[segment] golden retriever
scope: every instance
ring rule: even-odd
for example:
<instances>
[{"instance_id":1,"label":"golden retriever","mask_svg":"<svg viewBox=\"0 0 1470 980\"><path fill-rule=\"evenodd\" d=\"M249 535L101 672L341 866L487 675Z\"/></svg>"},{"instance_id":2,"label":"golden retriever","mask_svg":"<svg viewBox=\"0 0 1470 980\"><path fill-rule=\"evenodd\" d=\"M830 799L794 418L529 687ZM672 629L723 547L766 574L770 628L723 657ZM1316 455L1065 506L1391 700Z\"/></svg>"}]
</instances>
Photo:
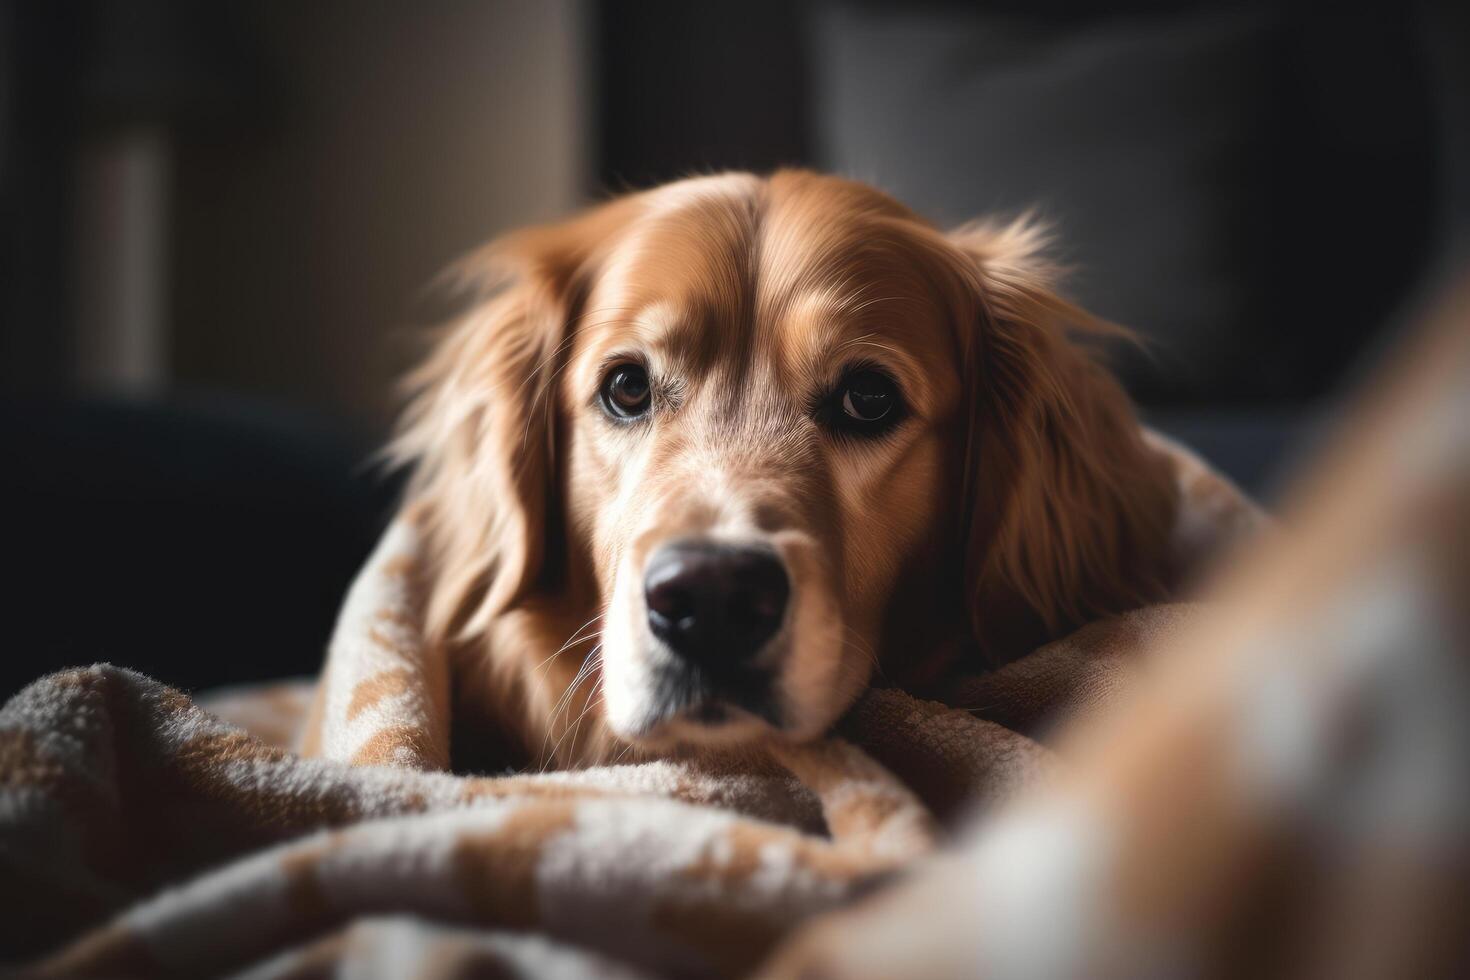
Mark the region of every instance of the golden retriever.
<instances>
[{"instance_id":1,"label":"golden retriever","mask_svg":"<svg viewBox=\"0 0 1470 980\"><path fill-rule=\"evenodd\" d=\"M1152 601L1168 588L1177 491L1169 463L1146 444L1125 393L1073 338L1121 333L1058 296L1034 226L975 224L946 235L876 189L832 176L785 170L766 177L737 173L692 178L617 199L560 224L511 233L470 258L464 268L488 287L470 313L447 330L416 374L395 454L415 468L408 499L430 547L426 634L452 658L456 714L496 725L526 763L577 765L627 753L812 738L826 731L880 671L884 681L921 691L948 671L1003 662L1094 617Z\"/></svg>"}]
</instances>

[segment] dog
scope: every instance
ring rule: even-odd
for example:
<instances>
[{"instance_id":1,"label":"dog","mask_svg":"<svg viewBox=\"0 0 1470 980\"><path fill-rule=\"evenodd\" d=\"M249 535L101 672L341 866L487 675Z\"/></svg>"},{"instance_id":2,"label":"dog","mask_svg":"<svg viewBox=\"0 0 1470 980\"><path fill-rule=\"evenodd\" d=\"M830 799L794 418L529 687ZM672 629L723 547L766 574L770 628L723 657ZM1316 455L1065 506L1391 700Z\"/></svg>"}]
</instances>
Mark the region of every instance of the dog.
<instances>
[{"instance_id":1,"label":"dog","mask_svg":"<svg viewBox=\"0 0 1470 980\"><path fill-rule=\"evenodd\" d=\"M703 175L617 198L562 223L510 233L468 258L458 272L478 289L471 311L445 329L408 382L408 403L392 455L413 470L407 501L428 548L425 636L450 654L455 719L493 728L526 764L575 766L636 754L710 750L822 735L875 679L919 691L951 671L1003 663L1092 619L1162 598L1178 575L1169 545L1180 495L1168 460L1145 439L1126 394L1093 354L1097 342L1124 334L1058 295L1043 231L1030 221L973 224L945 234L872 186L814 172Z\"/></svg>"}]
</instances>

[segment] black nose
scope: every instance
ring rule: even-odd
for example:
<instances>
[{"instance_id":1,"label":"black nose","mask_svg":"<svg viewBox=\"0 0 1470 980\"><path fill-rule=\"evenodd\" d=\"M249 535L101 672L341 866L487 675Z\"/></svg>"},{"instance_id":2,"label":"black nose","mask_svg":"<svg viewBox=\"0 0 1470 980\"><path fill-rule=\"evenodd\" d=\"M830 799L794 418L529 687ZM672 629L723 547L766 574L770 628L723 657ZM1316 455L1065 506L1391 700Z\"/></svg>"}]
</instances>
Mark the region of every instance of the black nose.
<instances>
[{"instance_id":1,"label":"black nose","mask_svg":"<svg viewBox=\"0 0 1470 980\"><path fill-rule=\"evenodd\" d=\"M682 658L712 668L740 665L754 657L781 625L789 593L788 577L776 554L766 549L704 541L689 541L662 546L649 560L645 576L645 594L650 630Z\"/></svg>"}]
</instances>

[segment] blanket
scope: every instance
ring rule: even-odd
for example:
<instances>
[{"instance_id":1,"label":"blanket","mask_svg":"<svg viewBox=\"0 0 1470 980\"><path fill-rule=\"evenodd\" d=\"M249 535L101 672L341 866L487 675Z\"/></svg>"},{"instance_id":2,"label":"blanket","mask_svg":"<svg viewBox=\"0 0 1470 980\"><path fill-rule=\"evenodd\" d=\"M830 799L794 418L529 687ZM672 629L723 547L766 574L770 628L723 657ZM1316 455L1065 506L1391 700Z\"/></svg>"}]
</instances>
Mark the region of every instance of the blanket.
<instances>
[{"instance_id":1,"label":"blanket","mask_svg":"<svg viewBox=\"0 0 1470 980\"><path fill-rule=\"evenodd\" d=\"M419 638L418 542L411 519L395 521L350 590L317 688L292 683L195 699L129 670L102 664L45 677L14 697L0 713L0 891L2 960L33 975L295 977L345 970L447 977L485 971L527 976L745 975L805 923L878 889L937 850L962 811L1000 808L1057 778L1054 750L1035 739L1038 720L1079 711L1106 711L1150 649L1166 648L1198 612L1190 604L1151 607L1097 623L993 674L965 679L942 701L925 701L896 690L871 690L827 739L717 758L667 759L562 773L450 774L447 667ZM1181 554L1216 550L1260 525L1261 515L1238 491L1184 449L1159 442L1173 455L1186 505L1178 527Z\"/></svg>"}]
</instances>

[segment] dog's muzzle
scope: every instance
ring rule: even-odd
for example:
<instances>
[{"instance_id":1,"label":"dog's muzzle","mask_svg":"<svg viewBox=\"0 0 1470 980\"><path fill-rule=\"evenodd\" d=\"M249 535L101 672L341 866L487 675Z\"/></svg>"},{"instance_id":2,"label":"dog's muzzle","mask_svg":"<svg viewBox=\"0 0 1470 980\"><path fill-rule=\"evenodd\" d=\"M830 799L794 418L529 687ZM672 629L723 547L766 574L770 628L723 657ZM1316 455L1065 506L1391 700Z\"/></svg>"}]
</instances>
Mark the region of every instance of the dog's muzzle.
<instances>
[{"instance_id":1,"label":"dog's muzzle","mask_svg":"<svg viewBox=\"0 0 1470 980\"><path fill-rule=\"evenodd\" d=\"M726 721L726 704L771 719L770 687L771 665L765 654L785 621L790 589L788 574L775 552L765 547L695 539L668 543L652 554L645 568L644 593L649 630L673 656L660 672L659 706L667 717L682 715L700 724Z\"/></svg>"}]
</instances>

